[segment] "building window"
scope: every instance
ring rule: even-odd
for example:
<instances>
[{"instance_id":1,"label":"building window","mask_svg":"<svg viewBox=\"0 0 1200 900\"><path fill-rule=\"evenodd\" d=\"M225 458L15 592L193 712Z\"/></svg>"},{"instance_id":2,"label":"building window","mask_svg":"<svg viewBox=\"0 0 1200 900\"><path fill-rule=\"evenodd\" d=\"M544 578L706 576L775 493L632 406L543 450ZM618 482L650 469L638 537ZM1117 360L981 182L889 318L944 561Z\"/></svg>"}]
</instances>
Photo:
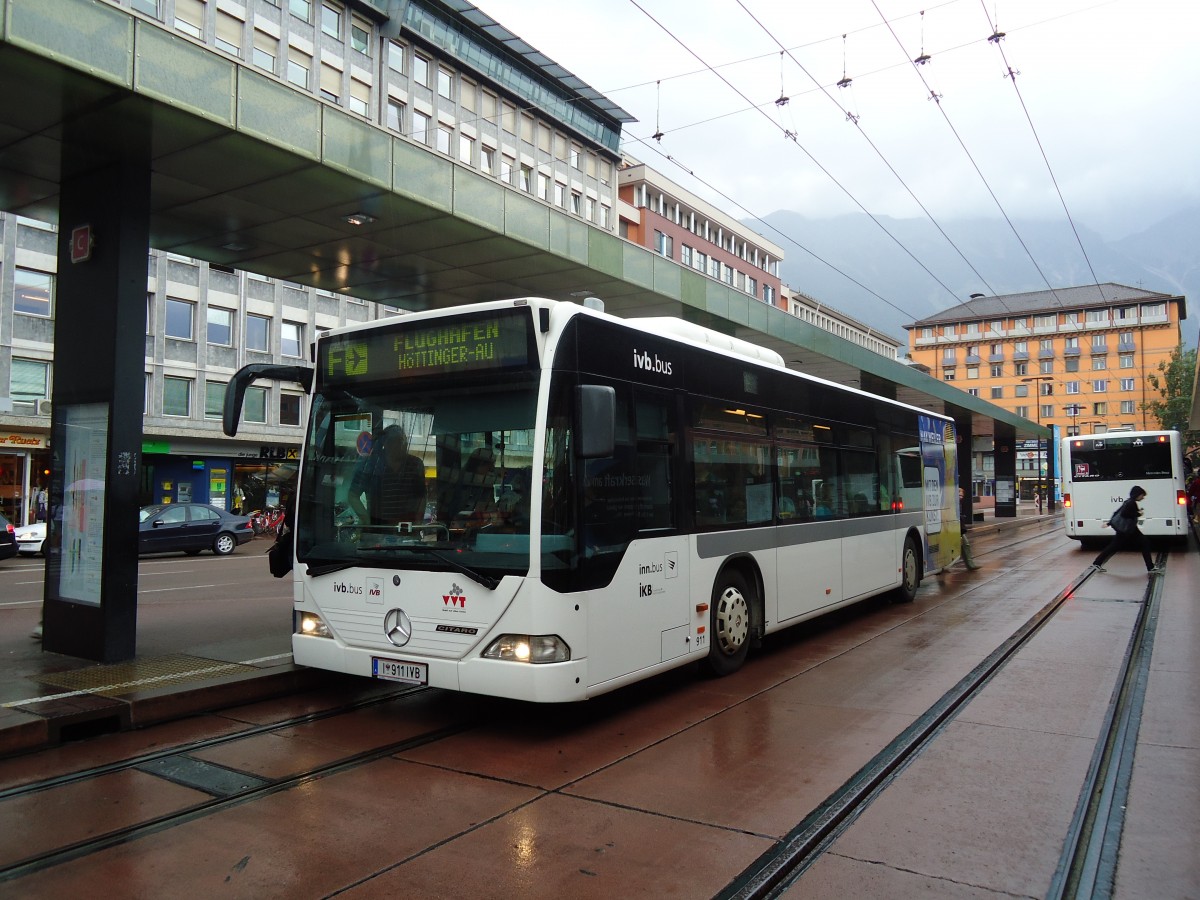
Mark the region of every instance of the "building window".
<instances>
[{"instance_id":1,"label":"building window","mask_svg":"<svg viewBox=\"0 0 1200 900\"><path fill-rule=\"evenodd\" d=\"M219 307L209 306L207 310L207 343L225 346L232 346L232 323L233 311Z\"/></svg>"},{"instance_id":2,"label":"building window","mask_svg":"<svg viewBox=\"0 0 1200 900\"><path fill-rule=\"evenodd\" d=\"M387 102L386 123L388 128L398 133L403 133L404 108L404 104L394 99L389 98Z\"/></svg>"},{"instance_id":3,"label":"building window","mask_svg":"<svg viewBox=\"0 0 1200 900\"><path fill-rule=\"evenodd\" d=\"M1039 408L1041 418L1053 418L1055 412L1055 408L1053 404L1042 404Z\"/></svg>"},{"instance_id":4,"label":"building window","mask_svg":"<svg viewBox=\"0 0 1200 900\"><path fill-rule=\"evenodd\" d=\"M243 421L255 424L266 424L266 411L267 387L252 387L247 388L244 399L243 412Z\"/></svg>"},{"instance_id":5,"label":"building window","mask_svg":"<svg viewBox=\"0 0 1200 900\"><path fill-rule=\"evenodd\" d=\"M414 141L424 145L428 145L428 133L431 122L431 117L415 109L412 114L412 137Z\"/></svg>"},{"instance_id":6,"label":"building window","mask_svg":"<svg viewBox=\"0 0 1200 900\"><path fill-rule=\"evenodd\" d=\"M1053 360L1044 360L1039 363L1039 373L1045 375L1052 374L1053 370Z\"/></svg>"},{"instance_id":7,"label":"building window","mask_svg":"<svg viewBox=\"0 0 1200 900\"><path fill-rule=\"evenodd\" d=\"M163 382L163 416L186 417L190 415L190 403L191 379L168 376L165 376Z\"/></svg>"},{"instance_id":8,"label":"building window","mask_svg":"<svg viewBox=\"0 0 1200 900\"><path fill-rule=\"evenodd\" d=\"M519 186L521 190L531 193L533 189L533 170L531 166L525 164L521 164L519 172Z\"/></svg>"},{"instance_id":9,"label":"building window","mask_svg":"<svg viewBox=\"0 0 1200 900\"><path fill-rule=\"evenodd\" d=\"M511 185L513 179L513 175L516 162L514 158L506 154L502 154L500 168L500 180Z\"/></svg>"},{"instance_id":10,"label":"building window","mask_svg":"<svg viewBox=\"0 0 1200 900\"><path fill-rule=\"evenodd\" d=\"M196 39L202 39L203 33L203 22L205 6L204 0L175 0L175 29Z\"/></svg>"},{"instance_id":11,"label":"building window","mask_svg":"<svg viewBox=\"0 0 1200 900\"><path fill-rule=\"evenodd\" d=\"M451 129L443 125L439 125L437 131L437 150L442 153L447 155L451 155L451 147L452 133Z\"/></svg>"},{"instance_id":12,"label":"building window","mask_svg":"<svg viewBox=\"0 0 1200 900\"><path fill-rule=\"evenodd\" d=\"M1135 414L1135 401L1129 400L1120 401L1120 414L1127 415Z\"/></svg>"},{"instance_id":13,"label":"building window","mask_svg":"<svg viewBox=\"0 0 1200 900\"><path fill-rule=\"evenodd\" d=\"M287 74L287 81L305 90L309 90L309 76L313 58L294 47L289 47L289 54Z\"/></svg>"},{"instance_id":14,"label":"building window","mask_svg":"<svg viewBox=\"0 0 1200 900\"><path fill-rule=\"evenodd\" d=\"M486 145L481 145L480 162L480 167L482 171L492 175L495 175L496 153L496 148Z\"/></svg>"},{"instance_id":15,"label":"building window","mask_svg":"<svg viewBox=\"0 0 1200 900\"><path fill-rule=\"evenodd\" d=\"M168 297L166 301L166 319L164 332L167 337L185 340L193 340L194 304L190 302Z\"/></svg>"},{"instance_id":16,"label":"building window","mask_svg":"<svg viewBox=\"0 0 1200 900\"><path fill-rule=\"evenodd\" d=\"M1080 381L1067 381L1065 384L1065 390L1068 395L1080 393Z\"/></svg>"},{"instance_id":17,"label":"building window","mask_svg":"<svg viewBox=\"0 0 1200 900\"><path fill-rule=\"evenodd\" d=\"M263 352L269 352L270 319L261 315L247 314L246 323L245 345L247 349Z\"/></svg>"},{"instance_id":18,"label":"building window","mask_svg":"<svg viewBox=\"0 0 1200 900\"><path fill-rule=\"evenodd\" d=\"M311 19L311 0L288 0L288 8L291 14L308 23Z\"/></svg>"},{"instance_id":19,"label":"building window","mask_svg":"<svg viewBox=\"0 0 1200 900\"><path fill-rule=\"evenodd\" d=\"M771 305L774 305L776 297L776 290L773 286L767 285L763 285L763 301Z\"/></svg>"},{"instance_id":20,"label":"building window","mask_svg":"<svg viewBox=\"0 0 1200 900\"><path fill-rule=\"evenodd\" d=\"M581 194L577 192L571 192L570 199L571 203L570 210L574 215L581 215Z\"/></svg>"},{"instance_id":21,"label":"building window","mask_svg":"<svg viewBox=\"0 0 1200 900\"><path fill-rule=\"evenodd\" d=\"M437 88L439 96L449 100L453 100L453 73L444 68L439 67L437 77Z\"/></svg>"},{"instance_id":22,"label":"building window","mask_svg":"<svg viewBox=\"0 0 1200 900\"><path fill-rule=\"evenodd\" d=\"M1003 387L992 387L990 390L990 395L993 400L999 399L1003 399Z\"/></svg>"},{"instance_id":23,"label":"building window","mask_svg":"<svg viewBox=\"0 0 1200 900\"><path fill-rule=\"evenodd\" d=\"M224 400L226 389L226 384L221 382L205 381L205 397L204 418L221 419L223 415Z\"/></svg>"},{"instance_id":24,"label":"building window","mask_svg":"<svg viewBox=\"0 0 1200 900\"><path fill-rule=\"evenodd\" d=\"M555 181L554 188L554 204L561 208L565 208L566 198L566 186Z\"/></svg>"},{"instance_id":25,"label":"building window","mask_svg":"<svg viewBox=\"0 0 1200 900\"><path fill-rule=\"evenodd\" d=\"M1014 397L1023 398L1029 396L1029 389L1027 384L1014 385Z\"/></svg>"},{"instance_id":26,"label":"building window","mask_svg":"<svg viewBox=\"0 0 1200 900\"><path fill-rule=\"evenodd\" d=\"M1069 336L1065 338L1065 349L1069 351L1079 351L1080 348L1078 336Z\"/></svg>"},{"instance_id":27,"label":"building window","mask_svg":"<svg viewBox=\"0 0 1200 900\"><path fill-rule=\"evenodd\" d=\"M350 82L350 94L348 108L354 113L368 118L370 112L370 86L364 82L352 78Z\"/></svg>"},{"instance_id":28,"label":"building window","mask_svg":"<svg viewBox=\"0 0 1200 900\"><path fill-rule=\"evenodd\" d=\"M341 8L329 3L323 3L321 11L321 31L326 34L336 39L340 39L341 17Z\"/></svg>"},{"instance_id":29,"label":"building window","mask_svg":"<svg viewBox=\"0 0 1200 900\"><path fill-rule=\"evenodd\" d=\"M342 72L336 68L326 63L322 63L320 67L320 95L325 99L337 103L341 95L342 81Z\"/></svg>"},{"instance_id":30,"label":"building window","mask_svg":"<svg viewBox=\"0 0 1200 900\"><path fill-rule=\"evenodd\" d=\"M389 41L387 51L387 62L388 68L402 75L405 71L404 62L404 46L394 41Z\"/></svg>"},{"instance_id":31,"label":"building window","mask_svg":"<svg viewBox=\"0 0 1200 900\"><path fill-rule=\"evenodd\" d=\"M303 324L294 322L283 321L281 325L281 352L283 356L298 357L303 356Z\"/></svg>"},{"instance_id":32,"label":"building window","mask_svg":"<svg viewBox=\"0 0 1200 900\"><path fill-rule=\"evenodd\" d=\"M1120 378L1120 391L1135 391L1135 379L1131 378Z\"/></svg>"},{"instance_id":33,"label":"building window","mask_svg":"<svg viewBox=\"0 0 1200 900\"><path fill-rule=\"evenodd\" d=\"M1107 391L1107 379L1098 379L1092 381L1092 389L1093 393L1102 393Z\"/></svg>"},{"instance_id":34,"label":"building window","mask_svg":"<svg viewBox=\"0 0 1200 900\"><path fill-rule=\"evenodd\" d=\"M282 393L280 397L280 404L279 425L301 426L303 396L299 394Z\"/></svg>"},{"instance_id":35,"label":"building window","mask_svg":"<svg viewBox=\"0 0 1200 900\"><path fill-rule=\"evenodd\" d=\"M943 365L955 362L956 358L956 349L949 347L943 348L942 359Z\"/></svg>"},{"instance_id":36,"label":"building window","mask_svg":"<svg viewBox=\"0 0 1200 900\"><path fill-rule=\"evenodd\" d=\"M966 366L966 376L968 380L977 380L979 377L979 366Z\"/></svg>"},{"instance_id":37,"label":"building window","mask_svg":"<svg viewBox=\"0 0 1200 900\"><path fill-rule=\"evenodd\" d=\"M278 55L278 48L279 42L277 38L256 29L254 33L253 61L254 65L274 74L276 70L276 62Z\"/></svg>"},{"instance_id":38,"label":"building window","mask_svg":"<svg viewBox=\"0 0 1200 900\"><path fill-rule=\"evenodd\" d=\"M1065 372L1078 372L1080 369L1079 359L1076 357L1069 357L1064 360Z\"/></svg>"},{"instance_id":39,"label":"building window","mask_svg":"<svg viewBox=\"0 0 1200 900\"><path fill-rule=\"evenodd\" d=\"M352 49L360 53L369 55L369 31L367 27L356 18L352 18L351 27L351 43Z\"/></svg>"},{"instance_id":40,"label":"building window","mask_svg":"<svg viewBox=\"0 0 1200 900\"><path fill-rule=\"evenodd\" d=\"M956 370L953 368L944 368L943 371L943 380L948 382L956 380Z\"/></svg>"},{"instance_id":41,"label":"building window","mask_svg":"<svg viewBox=\"0 0 1200 900\"><path fill-rule=\"evenodd\" d=\"M1107 359L1105 355L1096 355L1092 357L1092 370L1096 371L1105 370L1107 367Z\"/></svg>"},{"instance_id":42,"label":"building window","mask_svg":"<svg viewBox=\"0 0 1200 900\"><path fill-rule=\"evenodd\" d=\"M463 109L475 111L478 100L478 85L474 82L466 78L460 76L459 83L459 102Z\"/></svg>"},{"instance_id":43,"label":"building window","mask_svg":"<svg viewBox=\"0 0 1200 900\"><path fill-rule=\"evenodd\" d=\"M980 397L980 390L977 388L968 388L967 393L971 396L976 397Z\"/></svg>"},{"instance_id":44,"label":"building window","mask_svg":"<svg viewBox=\"0 0 1200 900\"><path fill-rule=\"evenodd\" d=\"M1014 375L1019 376L1024 376L1028 374L1028 364L1024 362L1014 363Z\"/></svg>"},{"instance_id":45,"label":"building window","mask_svg":"<svg viewBox=\"0 0 1200 900\"><path fill-rule=\"evenodd\" d=\"M1134 368L1134 358L1133 354L1119 354L1118 358L1119 360L1119 367L1125 369Z\"/></svg>"},{"instance_id":46,"label":"building window","mask_svg":"<svg viewBox=\"0 0 1200 900\"><path fill-rule=\"evenodd\" d=\"M469 165L473 162L474 148L474 140L470 137L460 133L459 140L459 150L458 155L459 161Z\"/></svg>"},{"instance_id":47,"label":"building window","mask_svg":"<svg viewBox=\"0 0 1200 900\"><path fill-rule=\"evenodd\" d=\"M1039 394L1042 396L1052 396L1054 393L1054 386L1052 382L1042 381L1038 383L1039 385Z\"/></svg>"},{"instance_id":48,"label":"building window","mask_svg":"<svg viewBox=\"0 0 1200 900\"><path fill-rule=\"evenodd\" d=\"M673 258L673 245L672 238L668 235L655 229L655 244L654 248L657 253L667 258Z\"/></svg>"},{"instance_id":49,"label":"building window","mask_svg":"<svg viewBox=\"0 0 1200 900\"><path fill-rule=\"evenodd\" d=\"M1022 418L1029 418L1029 406L1019 405L1015 407L1015 411L1016 415Z\"/></svg>"},{"instance_id":50,"label":"building window","mask_svg":"<svg viewBox=\"0 0 1200 900\"><path fill-rule=\"evenodd\" d=\"M995 378L1003 377L1003 365L996 364L998 365L990 365L990 377Z\"/></svg>"},{"instance_id":51,"label":"building window","mask_svg":"<svg viewBox=\"0 0 1200 900\"><path fill-rule=\"evenodd\" d=\"M1102 401L1103 402L1096 402L1092 404L1092 414L1099 416L1107 415L1107 403Z\"/></svg>"},{"instance_id":52,"label":"building window","mask_svg":"<svg viewBox=\"0 0 1200 900\"><path fill-rule=\"evenodd\" d=\"M429 86L429 60L419 54L414 53L413 76L413 80L418 84L427 87Z\"/></svg>"},{"instance_id":53,"label":"building window","mask_svg":"<svg viewBox=\"0 0 1200 900\"><path fill-rule=\"evenodd\" d=\"M49 318L52 314L52 300L54 281L54 276L43 272L17 267L15 271L14 296L14 312Z\"/></svg>"},{"instance_id":54,"label":"building window","mask_svg":"<svg viewBox=\"0 0 1200 900\"><path fill-rule=\"evenodd\" d=\"M41 361L13 357L11 361L10 387L9 391L13 406L13 412L31 415L37 414L38 401L49 398L49 381L50 363Z\"/></svg>"},{"instance_id":55,"label":"building window","mask_svg":"<svg viewBox=\"0 0 1200 900\"><path fill-rule=\"evenodd\" d=\"M219 9L216 15L216 28L215 43L218 48L225 52L235 56L240 55L244 25L243 21Z\"/></svg>"}]
</instances>

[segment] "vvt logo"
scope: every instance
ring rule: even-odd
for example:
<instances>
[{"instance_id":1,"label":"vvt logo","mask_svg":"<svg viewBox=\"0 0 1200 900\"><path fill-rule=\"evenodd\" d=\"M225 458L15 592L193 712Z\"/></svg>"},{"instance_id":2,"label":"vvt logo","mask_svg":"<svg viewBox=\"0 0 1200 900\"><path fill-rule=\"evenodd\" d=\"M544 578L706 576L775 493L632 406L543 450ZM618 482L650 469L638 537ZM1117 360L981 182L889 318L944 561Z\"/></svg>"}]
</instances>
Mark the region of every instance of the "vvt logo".
<instances>
[{"instance_id":1,"label":"vvt logo","mask_svg":"<svg viewBox=\"0 0 1200 900\"><path fill-rule=\"evenodd\" d=\"M443 595L443 602L444 606L454 607L458 608L465 609L466 602L467 598L462 593L462 587L452 582L448 595Z\"/></svg>"},{"instance_id":2,"label":"vvt logo","mask_svg":"<svg viewBox=\"0 0 1200 900\"><path fill-rule=\"evenodd\" d=\"M652 355L644 351L633 350L633 364L635 368L668 376L672 374L673 366L672 362L660 359L657 355Z\"/></svg>"}]
</instances>

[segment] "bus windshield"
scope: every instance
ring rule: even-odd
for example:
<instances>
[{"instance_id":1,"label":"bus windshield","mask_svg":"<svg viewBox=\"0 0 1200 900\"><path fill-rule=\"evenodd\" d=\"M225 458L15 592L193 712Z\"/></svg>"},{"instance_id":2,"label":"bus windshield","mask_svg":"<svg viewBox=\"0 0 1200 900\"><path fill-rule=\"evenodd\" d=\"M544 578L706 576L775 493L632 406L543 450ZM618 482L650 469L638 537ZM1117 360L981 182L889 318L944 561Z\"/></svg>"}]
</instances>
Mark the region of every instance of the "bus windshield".
<instances>
[{"instance_id":1,"label":"bus windshield","mask_svg":"<svg viewBox=\"0 0 1200 900\"><path fill-rule=\"evenodd\" d=\"M532 370L507 376L500 385L446 378L381 380L353 385L322 385L314 395L296 521L296 557L313 575L357 565L402 569L413 568L454 572L492 587L502 575L528 573L534 426L537 372Z\"/></svg>"}]
</instances>

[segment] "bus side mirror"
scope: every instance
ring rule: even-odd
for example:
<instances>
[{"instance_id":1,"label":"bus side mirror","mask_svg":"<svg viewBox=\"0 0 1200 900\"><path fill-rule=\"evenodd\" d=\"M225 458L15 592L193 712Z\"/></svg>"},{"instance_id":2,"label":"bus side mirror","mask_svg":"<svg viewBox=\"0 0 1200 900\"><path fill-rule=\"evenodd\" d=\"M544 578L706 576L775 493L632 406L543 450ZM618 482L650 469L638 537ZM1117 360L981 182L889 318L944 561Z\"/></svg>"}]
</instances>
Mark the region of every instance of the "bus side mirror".
<instances>
[{"instance_id":1,"label":"bus side mirror","mask_svg":"<svg viewBox=\"0 0 1200 900\"><path fill-rule=\"evenodd\" d=\"M306 393L310 392L313 381L314 371L311 367L296 365L279 365L267 363L254 363L242 367L227 383L223 409L223 428L225 435L235 437L241 413L246 389L256 378L266 378L281 381L293 381L302 385Z\"/></svg>"},{"instance_id":2,"label":"bus side mirror","mask_svg":"<svg viewBox=\"0 0 1200 900\"><path fill-rule=\"evenodd\" d=\"M613 456L615 449L615 389L609 386L593 385L579 385L576 389L576 406L575 421L577 457L584 459L604 458Z\"/></svg>"}]
</instances>

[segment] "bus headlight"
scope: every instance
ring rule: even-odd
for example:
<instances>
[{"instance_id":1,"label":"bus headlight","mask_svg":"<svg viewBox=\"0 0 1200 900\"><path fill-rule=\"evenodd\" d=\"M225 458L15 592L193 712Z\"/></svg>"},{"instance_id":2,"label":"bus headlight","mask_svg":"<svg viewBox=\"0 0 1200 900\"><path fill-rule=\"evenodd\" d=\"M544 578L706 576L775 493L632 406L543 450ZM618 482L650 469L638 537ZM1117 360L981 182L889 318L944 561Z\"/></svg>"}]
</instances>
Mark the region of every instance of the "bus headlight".
<instances>
[{"instance_id":1,"label":"bus headlight","mask_svg":"<svg viewBox=\"0 0 1200 900\"><path fill-rule=\"evenodd\" d=\"M331 638L332 634L329 628L320 616L313 613L305 612L299 613L299 619L296 630L300 635Z\"/></svg>"},{"instance_id":2,"label":"bus headlight","mask_svg":"<svg viewBox=\"0 0 1200 900\"><path fill-rule=\"evenodd\" d=\"M535 664L565 662L570 660L570 648L558 635L522 635L506 634L495 639L482 654L484 658Z\"/></svg>"}]
</instances>

